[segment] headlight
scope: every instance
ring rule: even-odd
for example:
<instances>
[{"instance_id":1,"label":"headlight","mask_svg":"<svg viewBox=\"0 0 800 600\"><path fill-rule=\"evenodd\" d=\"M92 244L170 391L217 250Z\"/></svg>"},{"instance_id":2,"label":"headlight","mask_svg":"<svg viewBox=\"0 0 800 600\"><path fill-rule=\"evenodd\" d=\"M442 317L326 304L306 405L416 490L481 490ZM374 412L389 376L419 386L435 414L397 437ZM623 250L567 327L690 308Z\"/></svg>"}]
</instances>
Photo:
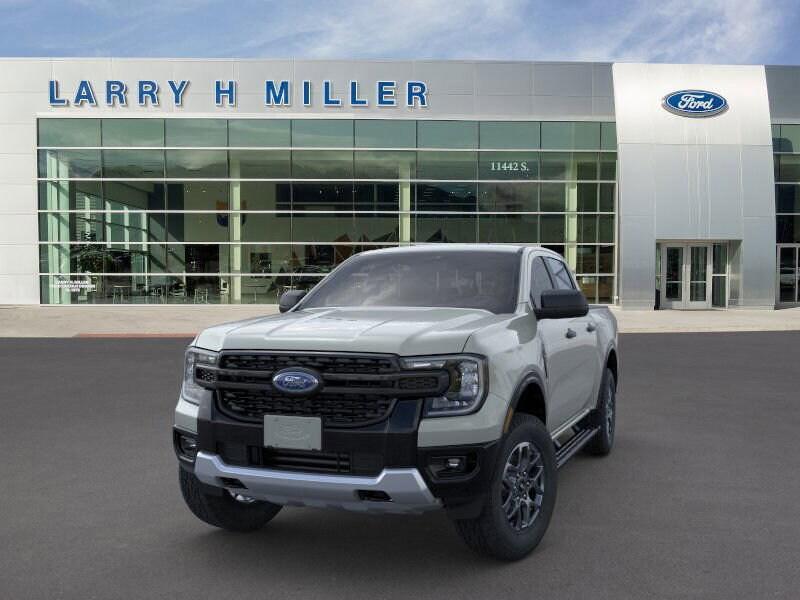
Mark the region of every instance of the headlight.
<instances>
[{"instance_id":1,"label":"headlight","mask_svg":"<svg viewBox=\"0 0 800 600\"><path fill-rule=\"evenodd\" d=\"M206 365L214 367L217 363L218 355L219 354L212 352L191 347L186 350L181 395L187 401L198 405L203 401L212 397L213 392L199 385L196 381L195 375L196 367L200 367Z\"/></svg>"},{"instance_id":2,"label":"headlight","mask_svg":"<svg viewBox=\"0 0 800 600\"><path fill-rule=\"evenodd\" d=\"M404 369L419 370L437 370L444 369L449 372L450 384L443 396L425 399L423 417L436 417L464 415L476 412L480 407L484 399L486 388L486 360L476 356L434 356L402 359Z\"/></svg>"}]
</instances>

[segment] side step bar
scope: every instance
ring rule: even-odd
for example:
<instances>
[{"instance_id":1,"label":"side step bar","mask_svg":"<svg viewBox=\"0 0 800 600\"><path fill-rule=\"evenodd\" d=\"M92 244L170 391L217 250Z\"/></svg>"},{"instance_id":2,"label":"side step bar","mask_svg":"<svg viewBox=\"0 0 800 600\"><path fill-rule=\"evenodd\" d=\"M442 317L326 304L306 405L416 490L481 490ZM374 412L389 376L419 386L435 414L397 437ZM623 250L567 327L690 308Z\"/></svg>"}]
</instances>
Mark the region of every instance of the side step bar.
<instances>
[{"instance_id":1,"label":"side step bar","mask_svg":"<svg viewBox=\"0 0 800 600\"><path fill-rule=\"evenodd\" d=\"M565 444L560 445L555 441L556 449L557 468L560 468L582 448L590 441L599 430L599 427L588 427L581 430L568 440Z\"/></svg>"}]
</instances>

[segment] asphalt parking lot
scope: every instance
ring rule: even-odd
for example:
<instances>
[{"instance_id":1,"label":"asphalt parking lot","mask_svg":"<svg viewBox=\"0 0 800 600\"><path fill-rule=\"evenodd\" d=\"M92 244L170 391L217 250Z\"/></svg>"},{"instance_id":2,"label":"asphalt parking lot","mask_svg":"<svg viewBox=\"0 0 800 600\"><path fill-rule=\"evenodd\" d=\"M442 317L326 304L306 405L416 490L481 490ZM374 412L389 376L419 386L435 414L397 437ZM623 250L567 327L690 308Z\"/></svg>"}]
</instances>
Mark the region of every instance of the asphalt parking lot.
<instances>
[{"instance_id":1,"label":"asphalt parking lot","mask_svg":"<svg viewBox=\"0 0 800 600\"><path fill-rule=\"evenodd\" d=\"M184 506L177 485L177 469L171 445L171 414L178 388L185 339L0 339L0 452L0 598L321 598L593 598L797 598L800 580L800 452L797 440L800 429L800 332L626 335L621 338L622 383L618 403L617 447L609 458L578 457L559 473L559 499L550 529L536 553L515 564L503 564L475 557L463 546L444 514L381 517L305 509L286 509L262 532L242 536L214 530L194 518Z\"/></svg>"}]
</instances>

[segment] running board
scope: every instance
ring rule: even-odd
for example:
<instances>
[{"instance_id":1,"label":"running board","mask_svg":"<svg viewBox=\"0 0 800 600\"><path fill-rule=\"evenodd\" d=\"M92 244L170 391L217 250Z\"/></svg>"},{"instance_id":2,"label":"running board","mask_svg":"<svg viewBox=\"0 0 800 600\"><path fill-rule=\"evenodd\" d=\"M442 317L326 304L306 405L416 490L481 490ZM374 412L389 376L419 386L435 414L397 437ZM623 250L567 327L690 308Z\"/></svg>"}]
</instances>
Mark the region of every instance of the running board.
<instances>
[{"instance_id":1,"label":"running board","mask_svg":"<svg viewBox=\"0 0 800 600\"><path fill-rule=\"evenodd\" d=\"M574 435L570 440L560 447L556 444L556 450L557 468L560 468L593 438L595 434L599 431L600 427L587 427Z\"/></svg>"}]
</instances>

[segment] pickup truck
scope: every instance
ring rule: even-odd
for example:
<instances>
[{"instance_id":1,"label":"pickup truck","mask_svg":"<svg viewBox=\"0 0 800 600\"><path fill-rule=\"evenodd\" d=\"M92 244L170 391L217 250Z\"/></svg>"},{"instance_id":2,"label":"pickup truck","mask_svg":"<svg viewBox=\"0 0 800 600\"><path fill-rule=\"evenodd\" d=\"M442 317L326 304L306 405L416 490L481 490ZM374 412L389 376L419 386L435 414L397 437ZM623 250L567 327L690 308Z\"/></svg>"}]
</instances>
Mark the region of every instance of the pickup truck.
<instances>
[{"instance_id":1,"label":"pickup truck","mask_svg":"<svg viewBox=\"0 0 800 600\"><path fill-rule=\"evenodd\" d=\"M412 513L444 508L467 545L479 552L503 560L521 559L538 545L548 526L556 501L557 469L582 448L595 456L609 454L614 440L616 387L619 375L616 319L605 306L590 307L561 255L540 247L453 244L405 247L363 252L346 260L307 293L291 289L280 298L280 314L211 327L198 335L188 348L173 432L182 494L191 512L207 523L231 531L259 530L285 506L335 507L365 512Z\"/></svg>"}]
</instances>

